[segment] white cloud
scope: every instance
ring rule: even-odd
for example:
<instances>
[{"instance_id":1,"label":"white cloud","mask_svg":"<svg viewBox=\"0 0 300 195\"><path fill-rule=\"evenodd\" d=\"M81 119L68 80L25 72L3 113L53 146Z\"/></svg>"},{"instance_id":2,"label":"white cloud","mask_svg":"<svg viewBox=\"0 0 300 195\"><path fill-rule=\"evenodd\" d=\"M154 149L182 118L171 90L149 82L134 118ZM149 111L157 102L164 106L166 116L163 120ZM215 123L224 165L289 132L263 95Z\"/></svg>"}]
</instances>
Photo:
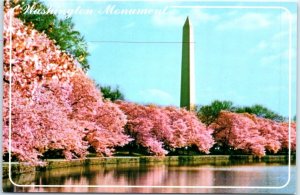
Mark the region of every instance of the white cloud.
<instances>
[{"instance_id":1,"label":"white cloud","mask_svg":"<svg viewBox=\"0 0 300 195\"><path fill-rule=\"evenodd\" d=\"M267 48L268 46L267 42L264 40L260 42L257 47L258 50L263 50Z\"/></svg>"},{"instance_id":2,"label":"white cloud","mask_svg":"<svg viewBox=\"0 0 300 195\"><path fill-rule=\"evenodd\" d=\"M260 61L262 65L267 66L267 65L271 65L276 62L278 62L282 61L285 54L286 53L275 53L277 54L269 55L262 57ZM279 63L275 63L277 64Z\"/></svg>"},{"instance_id":3,"label":"white cloud","mask_svg":"<svg viewBox=\"0 0 300 195\"><path fill-rule=\"evenodd\" d=\"M276 65L280 66L284 64L288 64L289 62L289 60L290 56L292 61L297 58L296 57L295 52L291 51L291 54L289 50L290 49L288 49L281 52L270 55L267 55L261 58L260 63L261 61L261 65L266 66L268 66L272 65L272 66ZM285 66L288 67L288 65Z\"/></svg>"},{"instance_id":4,"label":"white cloud","mask_svg":"<svg viewBox=\"0 0 300 195\"><path fill-rule=\"evenodd\" d=\"M275 41L276 41L280 40L284 38L285 39L287 39L289 35L289 31L287 30L280 32L274 35L273 35L271 39Z\"/></svg>"},{"instance_id":5,"label":"white cloud","mask_svg":"<svg viewBox=\"0 0 300 195\"><path fill-rule=\"evenodd\" d=\"M290 13L285 11L281 13L277 18L277 20L285 23L290 21L291 18L293 24L296 23L297 19L297 14L295 13Z\"/></svg>"},{"instance_id":6,"label":"white cloud","mask_svg":"<svg viewBox=\"0 0 300 195\"><path fill-rule=\"evenodd\" d=\"M264 66L275 65L277 64L288 63L290 53L288 52L291 52L291 60L294 61L296 60L296 48L292 45L291 51L289 51L289 33L288 29L282 29L284 30L280 32L276 34L275 34L268 39L264 40L261 40L257 45L257 46L252 49L250 49L250 53L253 54L264 54L260 61L261 65Z\"/></svg>"},{"instance_id":7,"label":"white cloud","mask_svg":"<svg viewBox=\"0 0 300 195\"><path fill-rule=\"evenodd\" d=\"M255 13L251 12L252 13L246 13L244 14L239 17L235 15L235 16L230 18L223 22L218 25L217 28L219 30L236 29L249 30L253 30L265 28L269 27L271 24L272 18L270 14Z\"/></svg>"},{"instance_id":8,"label":"white cloud","mask_svg":"<svg viewBox=\"0 0 300 195\"><path fill-rule=\"evenodd\" d=\"M179 14L178 11L174 10L167 12L167 14L159 15L154 15L152 19L153 24L159 26L182 26L185 20L186 16Z\"/></svg>"},{"instance_id":9,"label":"white cloud","mask_svg":"<svg viewBox=\"0 0 300 195\"><path fill-rule=\"evenodd\" d=\"M250 53L253 54L258 54L264 52L270 53L271 52L277 52L281 51L286 48L288 47L288 37L283 37L284 36L280 34L281 38L279 38L279 32L278 34L275 34L274 36L267 40L262 40L254 47L250 49Z\"/></svg>"},{"instance_id":10,"label":"white cloud","mask_svg":"<svg viewBox=\"0 0 300 195\"><path fill-rule=\"evenodd\" d=\"M132 22L130 23L129 23L123 26L123 29L127 29L131 28L135 26L135 24L136 23Z\"/></svg>"},{"instance_id":11,"label":"white cloud","mask_svg":"<svg viewBox=\"0 0 300 195\"><path fill-rule=\"evenodd\" d=\"M271 13L262 13L248 12L241 14L235 10L235 11L228 12L226 15L224 15L223 19L216 28L219 30L237 29L246 30L258 30L280 25L286 25L286 27L288 27L288 23L291 18L292 22L292 25L296 25L297 19L297 14L295 13L290 14L289 12L283 11L279 14ZM288 28L285 29L288 31Z\"/></svg>"},{"instance_id":12,"label":"white cloud","mask_svg":"<svg viewBox=\"0 0 300 195\"><path fill-rule=\"evenodd\" d=\"M219 20L220 16L214 14L210 14L200 9L190 9L192 10L186 13L181 13L177 11L179 10L171 10L166 13L167 14L159 15L154 15L152 19L153 24L159 26L182 26L187 17L189 17L190 18L193 25L196 26L200 23L215 22Z\"/></svg>"},{"instance_id":13,"label":"white cloud","mask_svg":"<svg viewBox=\"0 0 300 195\"><path fill-rule=\"evenodd\" d=\"M262 66L272 65L276 64L287 63L289 59L289 28L288 23L289 19L292 19L292 24L295 24L297 18L296 14L290 14L291 18L289 18L289 14L286 12L282 12L281 14L273 16L272 26L273 25L281 25L283 26L281 31L268 38L269 39L262 40L253 48L248 51L252 54L264 54L260 61ZM293 62L296 58L296 49L294 45L292 45L291 56ZM292 28L292 38L295 33L296 28Z\"/></svg>"},{"instance_id":14,"label":"white cloud","mask_svg":"<svg viewBox=\"0 0 300 195\"><path fill-rule=\"evenodd\" d=\"M174 105L175 103L175 101L173 97L168 93L164 91L157 89L148 89L140 91L138 95L140 96L144 103L148 104L153 103L160 105Z\"/></svg>"},{"instance_id":15,"label":"white cloud","mask_svg":"<svg viewBox=\"0 0 300 195\"><path fill-rule=\"evenodd\" d=\"M199 23L215 22L219 20L220 19L220 15L210 14L199 9L194 9L190 12L190 16L193 20L195 24L195 25Z\"/></svg>"},{"instance_id":16,"label":"white cloud","mask_svg":"<svg viewBox=\"0 0 300 195\"><path fill-rule=\"evenodd\" d=\"M260 51L264 50L268 48L268 42L264 40L263 40L259 42L255 49L255 51Z\"/></svg>"}]
</instances>

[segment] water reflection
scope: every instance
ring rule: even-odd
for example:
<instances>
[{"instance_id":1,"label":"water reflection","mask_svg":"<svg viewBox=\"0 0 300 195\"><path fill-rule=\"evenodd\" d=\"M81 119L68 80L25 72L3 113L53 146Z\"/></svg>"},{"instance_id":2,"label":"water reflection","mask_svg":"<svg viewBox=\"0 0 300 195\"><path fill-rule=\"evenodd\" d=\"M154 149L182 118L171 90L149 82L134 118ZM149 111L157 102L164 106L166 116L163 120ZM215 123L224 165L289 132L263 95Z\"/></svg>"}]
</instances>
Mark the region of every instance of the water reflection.
<instances>
[{"instance_id":1,"label":"water reflection","mask_svg":"<svg viewBox=\"0 0 300 195\"><path fill-rule=\"evenodd\" d=\"M24 174L14 177L14 181L19 184L68 185L104 185L141 186L281 186L288 180L288 166L279 164L272 164L258 163L256 164L216 166L211 165L191 166L187 165L183 166L164 165L150 164L146 165L142 164L131 164L104 166L94 165L82 167L72 167L28 174ZM57 188L49 187L15 187L5 178L3 182L4 191L25 192L121 192L144 193L184 193L237 192L272 192L271 190L256 189L252 190L246 189L207 189L171 188L104 188L98 187L94 188L84 187L61 187ZM273 192L287 192L289 193L294 192L295 183L291 183L289 187L278 191L276 188ZM295 177L295 166L292 166L292 177Z\"/></svg>"}]
</instances>

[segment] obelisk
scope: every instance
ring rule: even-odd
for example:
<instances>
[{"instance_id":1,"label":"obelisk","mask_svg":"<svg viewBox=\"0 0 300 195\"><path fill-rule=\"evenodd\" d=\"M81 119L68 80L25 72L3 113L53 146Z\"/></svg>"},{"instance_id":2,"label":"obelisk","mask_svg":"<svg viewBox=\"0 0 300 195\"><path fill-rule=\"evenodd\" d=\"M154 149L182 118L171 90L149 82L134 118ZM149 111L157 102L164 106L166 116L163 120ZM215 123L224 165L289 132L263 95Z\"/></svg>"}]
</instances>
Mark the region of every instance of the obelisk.
<instances>
[{"instance_id":1,"label":"obelisk","mask_svg":"<svg viewBox=\"0 0 300 195\"><path fill-rule=\"evenodd\" d=\"M195 71L194 50L194 41L192 25L191 24L188 17L187 18L183 27L182 49L182 57L181 78L181 86L180 103L180 107L185 108L189 110L194 110L195 104Z\"/></svg>"}]
</instances>

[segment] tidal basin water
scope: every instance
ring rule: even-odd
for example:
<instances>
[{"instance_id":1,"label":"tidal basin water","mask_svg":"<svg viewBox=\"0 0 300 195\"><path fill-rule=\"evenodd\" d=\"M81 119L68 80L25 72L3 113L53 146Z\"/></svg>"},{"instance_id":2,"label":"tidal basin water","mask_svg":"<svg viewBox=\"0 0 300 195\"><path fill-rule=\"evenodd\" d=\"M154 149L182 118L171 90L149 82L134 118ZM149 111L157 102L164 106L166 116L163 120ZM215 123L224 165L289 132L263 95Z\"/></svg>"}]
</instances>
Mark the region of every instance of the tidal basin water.
<instances>
[{"instance_id":1,"label":"tidal basin water","mask_svg":"<svg viewBox=\"0 0 300 195\"><path fill-rule=\"evenodd\" d=\"M49 187L45 186L41 187L17 187L11 184L8 179L3 179L3 191L8 192L107 192L140 193L235 193L243 192L254 193L270 193L289 194L295 192L296 184L295 180L296 170L295 165L291 165L290 174L291 172L291 179L287 186L283 188L273 188L285 185L288 180L288 165L284 164L278 164L254 163L255 164L219 165L180 165L150 164L124 164L104 166L95 165L53 169L51 170L19 175L14 177L13 181L18 184L37 185L77 185L74 187ZM172 186L246 186L265 186L270 188L255 188L251 189L247 188L203 188L169 187ZM124 187L79 187L79 185L116 185ZM127 186L148 186L136 188ZM156 187L158 186L167 186L165 187ZM156 186L155 188L149 186Z\"/></svg>"}]
</instances>

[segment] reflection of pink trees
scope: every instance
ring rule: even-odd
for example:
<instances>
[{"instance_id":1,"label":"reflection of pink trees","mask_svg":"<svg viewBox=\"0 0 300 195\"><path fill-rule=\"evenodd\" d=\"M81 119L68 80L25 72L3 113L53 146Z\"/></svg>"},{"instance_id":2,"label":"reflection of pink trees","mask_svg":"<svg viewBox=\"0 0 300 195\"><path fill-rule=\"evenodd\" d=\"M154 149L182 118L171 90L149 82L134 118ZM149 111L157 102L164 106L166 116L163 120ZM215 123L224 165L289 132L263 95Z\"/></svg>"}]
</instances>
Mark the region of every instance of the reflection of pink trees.
<instances>
[{"instance_id":1,"label":"reflection of pink trees","mask_svg":"<svg viewBox=\"0 0 300 195\"><path fill-rule=\"evenodd\" d=\"M218 143L223 143L226 145L234 147L234 149L240 149L244 151L249 152L257 156L264 156L266 150L270 152L276 153L280 150L288 148L288 133L289 131L287 123L281 123L277 122L267 119L259 118L254 115L246 114L240 114L224 111L222 111L217 119L210 127L215 129L214 133L215 139ZM291 149L295 151L296 141L296 127L293 122L291 125Z\"/></svg>"},{"instance_id":2,"label":"reflection of pink trees","mask_svg":"<svg viewBox=\"0 0 300 195\"><path fill-rule=\"evenodd\" d=\"M163 155L168 152L163 147L174 148L179 148L189 146L196 145L200 151L208 153L214 142L211 135L212 131L211 129L205 127L197 118L193 113L185 110L171 107L167 107L165 108L152 105L148 106L137 105L137 104L118 101L118 104L121 109L128 117L127 128L131 135L136 139L137 143L149 149L149 151L157 155Z\"/></svg>"},{"instance_id":3,"label":"reflection of pink trees","mask_svg":"<svg viewBox=\"0 0 300 195\"><path fill-rule=\"evenodd\" d=\"M200 188L185 188L181 186L279 186L285 183L288 176L288 170L287 166L271 165L262 164L227 166L212 166L208 165L204 166L179 166L172 167L163 165L159 166L149 166L142 168L135 165L129 165L126 167L121 167L101 168L96 166L87 168L70 168L59 170L52 170L46 174L40 175L32 176L27 180L26 184L42 184L81 185L85 185L89 186L93 185L136 186L179 186L175 188L159 187L161 188L143 187L138 188L130 187L79 187L75 186L49 187L34 187L28 188L11 186L15 192L81 192L85 193L89 192L104 193L219 193L224 192L224 189ZM226 193L236 193L243 192L247 193L251 191L238 189L234 190L225 190ZM18 184L22 183L21 178L15 180ZM292 166L292 175L295 171L295 166ZM269 178L277 178L281 178L276 180ZM4 179L4 184L8 181ZM51 173L56 172L56 174Z\"/></svg>"},{"instance_id":4,"label":"reflection of pink trees","mask_svg":"<svg viewBox=\"0 0 300 195\"><path fill-rule=\"evenodd\" d=\"M128 165L127 167L101 168L98 167L92 168L90 173L86 175L84 169L77 170L77 172L61 170L59 175L55 175L47 174L48 179L50 180L48 184L56 184L57 180L61 182L62 185L92 185L135 186L204 186L213 186L216 179L222 179L220 178L214 178L214 171L210 166L198 167L170 167L165 165L155 166L148 166L143 168L133 165ZM199 189L173 188L151 188L143 187L139 188L105 187L95 187L91 188L85 187L62 187L58 188L40 188L36 187L30 188L17 188L17 191L40 192L85 192L112 193L116 192L123 193L125 192L130 193L171 193L202 192L210 192L208 188L202 191ZM39 175L36 180L37 184L41 184L42 178L41 180Z\"/></svg>"}]
</instances>

